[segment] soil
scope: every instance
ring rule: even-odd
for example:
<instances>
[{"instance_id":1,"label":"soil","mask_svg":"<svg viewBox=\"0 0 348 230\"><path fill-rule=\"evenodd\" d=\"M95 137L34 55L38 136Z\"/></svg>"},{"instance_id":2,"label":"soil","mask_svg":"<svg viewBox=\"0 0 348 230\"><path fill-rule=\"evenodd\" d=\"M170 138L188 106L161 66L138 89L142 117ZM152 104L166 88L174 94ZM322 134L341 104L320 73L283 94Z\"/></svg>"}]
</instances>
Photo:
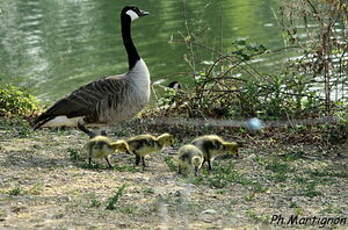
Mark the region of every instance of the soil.
<instances>
[{"instance_id":1,"label":"soil","mask_svg":"<svg viewBox=\"0 0 348 230\"><path fill-rule=\"evenodd\" d=\"M226 140L236 140L244 144L240 149L240 157L222 156L214 161L212 172L208 172L205 164L198 177L178 175L175 169L176 150L184 143L189 143L195 136L204 132L217 132L213 130L192 132L180 129L173 129L172 133L177 136L177 142L174 147L150 155L145 159L148 166L144 171L139 167L134 166L135 157L124 153L116 153L110 158L115 169L108 169L105 161L95 161L96 165L91 168L80 156L89 137L76 130L31 130L25 122L9 122L1 119L0 136L0 229L278 229L282 228L301 229L319 229L321 223L293 224L286 223L292 214L308 218L348 218L348 160L344 150L345 144L331 145L326 143L323 136L315 133L277 131L273 130L252 134L242 132L225 130L221 132ZM109 136L113 139L125 138L143 132L159 134L161 127L140 127L135 121L110 129ZM348 219L346 224L324 224L324 229L348 229ZM284 219L284 223L271 221L274 215L281 215ZM166 131L169 127L161 128Z\"/></svg>"}]
</instances>

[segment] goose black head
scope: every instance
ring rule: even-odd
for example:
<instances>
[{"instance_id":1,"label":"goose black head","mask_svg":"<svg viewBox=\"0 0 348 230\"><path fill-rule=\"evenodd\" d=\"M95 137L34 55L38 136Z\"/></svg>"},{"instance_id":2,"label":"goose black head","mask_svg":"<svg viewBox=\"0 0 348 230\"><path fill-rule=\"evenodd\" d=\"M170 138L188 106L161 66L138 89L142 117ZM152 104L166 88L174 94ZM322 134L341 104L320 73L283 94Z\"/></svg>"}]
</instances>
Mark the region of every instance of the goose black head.
<instances>
[{"instance_id":1,"label":"goose black head","mask_svg":"<svg viewBox=\"0 0 348 230\"><path fill-rule=\"evenodd\" d=\"M121 14L122 16L126 16L126 15L133 21L139 18L140 17L144 16L149 15L149 13L138 8L139 7L133 6L125 6L122 11Z\"/></svg>"}]
</instances>

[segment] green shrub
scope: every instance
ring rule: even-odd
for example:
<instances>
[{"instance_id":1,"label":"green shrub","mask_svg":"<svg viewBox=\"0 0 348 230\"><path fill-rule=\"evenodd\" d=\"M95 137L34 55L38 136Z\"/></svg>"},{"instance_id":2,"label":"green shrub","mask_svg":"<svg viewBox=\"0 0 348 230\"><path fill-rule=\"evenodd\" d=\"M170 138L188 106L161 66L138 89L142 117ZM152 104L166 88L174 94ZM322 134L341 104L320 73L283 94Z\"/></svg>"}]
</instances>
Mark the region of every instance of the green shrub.
<instances>
[{"instance_id":1,"label":"green shrub","mask_svg":"<svg viewBox=\"0 0 348 230\"><path fill-rule=\"evenodd\" d=\"M0 116L20 115L21 116L30 116L39 110L39 106L37 101L35 97L27 92L27 91L18 87L8 84L0 84Z\"/></svg>"},{"instance_id":2,"label":"green shrub","mask_svg":"<svg viewBox=\"0 0 348 230\"><path fill-rule=\"evenodd\" d=\"M201 70L194 72L194 76L189 78L194 80L194 87L190 90L178 90L166 89L161 98L158 99L158 109L152 116L158 116L177 115L190 117L231 118L251 117L256 116L261 118L270 120L319 116L325 113L325 101L319 92L313 90L311 83L311 79L302 74L295 72L277 71L271 74L263 73L258 70L250 63L258 58L270 55L271 51L266 49L263 45L253 44L246 40L238 40L232 43L232 49L229 53L224 53L210 61L204 66L197 65Z\"/></svg>"}]
</instances>

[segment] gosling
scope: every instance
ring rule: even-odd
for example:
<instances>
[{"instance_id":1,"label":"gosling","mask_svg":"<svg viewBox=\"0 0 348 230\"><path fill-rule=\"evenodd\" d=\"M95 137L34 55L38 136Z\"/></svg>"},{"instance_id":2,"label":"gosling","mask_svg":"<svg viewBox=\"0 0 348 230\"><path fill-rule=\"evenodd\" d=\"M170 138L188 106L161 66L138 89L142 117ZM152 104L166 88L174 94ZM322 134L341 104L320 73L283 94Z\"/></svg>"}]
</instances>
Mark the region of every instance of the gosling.
<instances>
[{"instance_id":1,"label":"gosling","mask_svg":"<svg viewBox=\"0 0 348 230\"><path fill-rule=\"evenodd\" d=\"M105 136L96 136L92 138L91 138L87 144L85 146L86 151L87 149L88 155L88 162L90 166L92 162L92 158L104 158L107 162L109 169L113 167L110 162L109 158L110 154L111 154L117 151L120 152L127 152L129 151L129 147L126 141L121 140L114 142L113 142L108 138Z\"/></svg>"},{"instance_id":2,"label":"gosling","mask_svg":"<svg viewBox=\"0 0 348 230\"><path fill-rule=\"evenodd\" d=\"M128 139L127 141L129 148L130 152L131 152L136 155L135 162L136 166L138 166L140 162L141 159L142 162L143 170L145 169L146 165L144 160L145 156L151 153L160 151L165 147L170 146L174 144L174 136L168 133L165 133L157 137L147 134L136 136Z\"/></svg>"},{"instance_id":3,"label":"gosling","mask_svg":"<svg viewBox=\"0 0 348 230\"><path fill-rule=\"evenodd\" d=\"M227 142L225 141L220 137L216 135L206 135L197 138L192 141L191 143L196 146L203 152L204 160L202 164L203 165L207 160L208 164L208 169L212 171L211 162L219 155L225 153L230 153L228 154L239 156L238 154L238 150L239 146L237 143L233 142Z\"/></svg>"},{"instance_id":4,"label":"gosling","mask_svg":"<svg viewBox=\"0 0 348 230\"><path fill-rule=\"evenodd\" d=\"M183 146L178 150L179 154L178 161L178 173L181 174L184 169L187 173L188 168L190 170L194 169L194 172L195 176L198 176L199 171L203 163L204 158L201 150L195 146L190 144L188 144Z\"/></svg>"}]
</instances>

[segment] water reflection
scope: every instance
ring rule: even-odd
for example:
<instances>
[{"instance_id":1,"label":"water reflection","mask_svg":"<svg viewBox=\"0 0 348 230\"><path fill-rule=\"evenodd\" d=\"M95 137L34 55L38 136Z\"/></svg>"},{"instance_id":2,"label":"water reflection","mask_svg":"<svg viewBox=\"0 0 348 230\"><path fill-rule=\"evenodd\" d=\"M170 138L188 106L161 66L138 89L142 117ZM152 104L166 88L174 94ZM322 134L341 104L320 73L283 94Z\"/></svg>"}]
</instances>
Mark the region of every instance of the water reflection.
<instances>
[{"instance_id":1,"label":"water reflection","mask_svg":"<svg viewBox=\"0 0 348 230\"><path fill-rule=\"evenodd\" d=\"M33 89L34 94L38 95L40 99L50 101L55 100L86 82L106 76L127 71L127 64L121 38L119 20L119 12L125 4L134 4L134 1L84 0L30 0L22 1L2 0L0 4L1 13L0 18L0 77L9 78ZM186 34L186 28L197 34L197 38L215 48L229 50L231 42L237 38L246 37L270 47L278 47L282 46L280 31L276 24L271 7L277 8L277 1L263 0L244 0L202 1L184 0L180 1L172 0L165 1L145 0L135 4L151 12L151 16L145 18L134 23L133 28L134 40L141 55L146 61L152 74L153 80L165 78L171 81L180 79L186 81L190 74L183 74L190 71L183 59L184 55L187 51L184 43L168 43L171 37L177 40L181 39L178 30ZM199 63L205 60L209 61L212 57L211 52L201 52L196 54ZM185 17L188 21L187 28L185 24Z\"/></svg>"}]
</instances>

